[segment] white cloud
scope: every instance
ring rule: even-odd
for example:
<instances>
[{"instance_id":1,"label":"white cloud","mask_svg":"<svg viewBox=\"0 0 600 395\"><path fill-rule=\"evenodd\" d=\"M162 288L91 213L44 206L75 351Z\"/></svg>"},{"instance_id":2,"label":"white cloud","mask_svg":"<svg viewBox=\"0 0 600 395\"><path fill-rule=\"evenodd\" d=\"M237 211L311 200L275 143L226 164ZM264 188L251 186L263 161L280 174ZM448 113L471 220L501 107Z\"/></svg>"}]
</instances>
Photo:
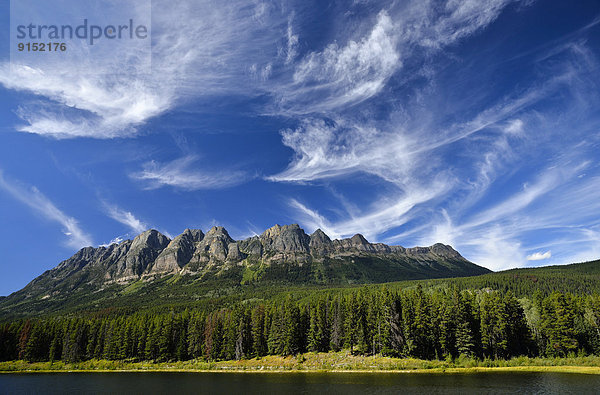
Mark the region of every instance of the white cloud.
<instances>
[{"instance_id":1,"label":"white cloud","mask_svg":"<svg viewBox=\"0 0 600 395\"><path fill-rule=\"evenodd\" d=\"M180 158L168 163L162 164L155 161L151 161L144 164L144 170L130 174L131 178L141 181L145 184L145 189L155 189L167 186L174 187L186 190L217 189L229 187L247 181L249 178L246 173L239 171L224 172L220 171L203 171L192 168L198 157L191 155Z\"/></svg>"},{"instance_id":2,"label":"white cloud","mask_svg":"<svg viewBox=\"0 0 600 395\"><path fill-rule=\"evenodd\" d=\"M457 114L473 112L458 101L450 114L457 122L448 126L435 117L437 100L428 100L428 95L440 95L433 86L417 93L415 100L408 100L397 116L390 116L389 121L370 124L360 118L328 114L327 118L336 122L306 119L297 128L283 131L283 143L294 150L295 155L287 169L269 178L273 181L308 183L312 181L346 177L359 173L371 174L389 182L394 188L373 190L371 208L346 213L327 207L313 208L294 200L291 205L299 221L311 229L319 227L333 234L346 236L357 232L369 234L369 239L383 238L388 243L432 244L439 241L453 245L470 260L495 270L526 266L528 252L538 250L528 241L545 237L549 242L542 252L552 249L552 260L564 263L597 258L600 245L597 238L581 237L582 232L597 233L600 192L598 165L590 161L599 142L594 133L598 126L598 119L591 110L599 101L597 93L597 62L580 43L575 50L569 46L561 51L561 64L554 58L552 71L532 82L530 88L519 88L466 120ZM418 191L425 191L435 176L443 188L429 200L414 205L408 210L394 210L397 195L419 196ZM558 96L562 97L560 110L547 102Z\"/></svg>"},{"instance_id":3,"label":"white cloud","mask_svg":"<svg viewBox=\"0 0 600 395\"><path fill-rule=\"evenodd\" d=\"M149 74L144 63L123 65L123 58L108 55L105 62L98 64L49 63L36 67L14 64L11 71L8 63L0 64L0 83L9 89L28 92L38 96L40 100L20 109L18 114L26 123L17 130L60 139L80 137L103 138L130 137L136 135L143 124L190 97L207 97L217 94L231 93L256 94L246 71L251 63L262 64L262 77L268 78L271 68L268 63L276 54L277 42L287 30L286 17L278 10L258 2L235 1L219 2L208 0L192 2L157 0L152 2L153 9L161 12L152 12L152 68ZM294 35L291 35L290 50L294 49Z\"/></svg>"},{"instance_id":4,"label":"white cloud","mask_svg":"<svg viewBox=\"0 0 600 395\"><path fill-rule=\"evenodd\" d=\"M337 227L332 226L326 218L321 215L316 211L309 208L295 199L290 199L290 206L296 210L302 220L300 221L307 231L312 232L317 229L320 229L326 233L330 238L337 239L343 237L343 233L338 233Z\"/></svg>"},{"instance_id":5,"label":"white cloud","mask_svg":"<svg viewBox=\"0 0 600 395\"><path fill-rule=\"evenodd\" d=\"M277 110L286 114L304 114L318 112L323 113L344 110L351 106L364 101L380 93L389 79L403 67L404 63L423 48L435 53L491 24L511 0L493 0L481 1L471 0L469 1L448 1L443 8L437 2L423 1L415 1L394 5L379 12L372 27L363 33L363 29L358 29L358 38L353 31L348 38L347 32L322 50L309 53L295 66L292 83L288 84L280 83L271 87L277 99L276 104ZM342 46L337 42L346 42Z\"/></svg>"},{"instance_id":6,"label":"white cloud","mask_svg":"<svg viewBox=\"0 0 600 395\"><path fill-rule=\"evenodd\" d=\"M507 1L488 1L448 2L444 11L437 4L415 1L400 9L380 10L371 29L356 37L345 32L321 51L314 51L298 60L299 34L294 32L295 6L257 1L241 1L217 2L213 0L172 2L164 0L153 1L152 23L152 73L146 73L143 65L138 67L127 58L127 67L122 67L123 58L106 56L102 64L59 64L55 66L31 67L17 64L10 73L8 63L0 64L0 84L10 89L28 92L38 96L41 100L22 107L18 112L25 124L18 126L18 130L60 139L80 137L103 138L131 137L137 135L144 123L190 98L229 94L256 95L271 91L273 97L271 112L288 114L338 110L377 95L390 77L402 67L403 59L411 56L415 47L442 48L489 24L497 17ZM140 8L136 12L148 12Z\"/></svg>"},{"instance_id":7,"label":"white cloud","mask_svg":"<svg viewBox=\"0 0 600 395\"><path fill-rule=\"evenodd\" d=\"M80 248L93 245L93 243L90 236L80 228L78 221L74 218L67 215L45 196L35 187L25 188L15 183L10 182L5 179L0 169L0 188L7 192L14 198L27 206L47 219L58 223L62 226L64 235L68 238L67 244L74 248Z\"/></svg>"},{"instance_id":8,"label":"white cloud","mask_svg":"<svg viewBox=\"0 0 600 395\"><path fill-rule=\"evenodd\" d=\"M471 239L471 246L466 246L464 253L469 253L469 259L478 264L495 271L518 267L523 267L525 264L525 257L522 251L522 245L519 241L507 238L500 226L493 226L477 238Z\"/></svg>"},{"instance_id":9,"label":"white cloud","mask_svg":"<svg viewBox=\"0 0 600 395\"><path fill-rule=\"evenodd\" d=\"M596 214L600 208L600 178L596 177L583 181L577 177L578 173L589 164L580 164L560 165L549 170L525 188L501 199L496 205L471 217L461 215L460 211L452 211L442 218L432 219L429 225L430 230L425 227L420 240L425 244L447 240L465 256L470 260L494 270L500 270L525 266L527 261L547 259L553 256L550 252L526 255L525 251L550 247L559 252L553 259L563 263L570 263L588 259L597 258L600 245L596 230L591 229L598 221ZM520 240L527 240L527 234L535 233L537 238L544 237L546 241L543 245L528 245ZM473 202L482 203L477 198Z\"/></svg>"},{"instance_id":10,"label":"white cloud","mask_svg":"<svg viewBox=\"0 0 600 395\"><path fill-rule=\"evenodd\" d=\"M357 233L361 233L371 241L378 241L378 236L387 230L396 228L419 216L422 212L422 205L435 199L446 192L447 184L442 180L435 180L428 187L411 188L404 192L398 191L396 196L392 198L384 198L377 201L373 206L358 213L345 212L346 216L341 219L333 221L327 219L317 211L308 207L294 199L290 199L290 205L295 211L299 222L310 231L320 228L331 237L335 238L352 236Z\"/></svg>"},{"instance_id":11,"label":"white cloud","mask_svg":"<svg viewBox=\"0 0 600 395\"><path fill-rule=\"evenodd\" d=\"M119 236L117 236L107 243L99 245L99 247L108 247L113 244L120 244L124 239L123 237Z\"/></svg>"},{"instance_id":12,"label":"white cloud","mask_svg":"<svg viewBox=\"0 0 600 395\"><path fill-rule=\"evenodd\" d=\"M132 78L120 77L113 75L104 75L100 69L97 74L42 71L26 66L13 65L12 71L8 71L9 66L4 64L0 76L0 83L11 89L28 91L39 96L49 98L49 102L40 101L33 105L21 106L17 113L28 124L18 127L19 131L40 134L59 139L77 137L109 138L131 136L137 132L135 128L149 118L155 116L169 107L171 100L168 94L158 96L150 86Z\"/></svg>"},{"instance_id":13,"label":"white cloud","mask_svg":"<svg viewBox=\"0 0 600 395\"><path fill-rule=\"evenodd\" d=\"M296 108L297 111L306 112L316 107L321 111L334 109L340 106L352 104L363 100L379 92L385 82L400 65L393 32L393 24L389 15L382 11L379 15L376 23L369 35L358 41L350 40L345 46L341 47L335 43L330 44L321 52L313 52L306 56L296 67L293 77L293 85L290 90L286 90L283 100L290 103L294 106L308 106L304 110ZM318 100L317 95L325 95L324 99Z\"/></svg>"},{"instance_id":14,"label":"white cloud","mask_svg":"<svg viewBox=\"0 0 600 395\"><path fill-rule=\"evenodd\" d=\"M293 15L288 18L287 37L286 59L284 63L289 64L296 58L297 53L297 49L299 42L299 36L293 32Z\"/></svg>"},{"instance_id":15,"label":"white cloud","mask_svg":"<svg viewBox=\"0 0 600 395\"><path fill-rule=\"evenodd\" d=\"M589 262L587 261L598 260L600 257L600 234L599 227L595 225L595 229L590 228L586 229L585 228L580 230L582 237L581 239L576 239L570 238L564 241L564 244L569 247L576 245L578 249L572 250L566 250L569 252L562 257L562 263Z\"/></svg>"},{"instance_id":16,"label":"white cloud","mask_svg":"<svg viewBox=\"0 0 600 395\"><path fill-rule=\"evenodd\" d=\"M543 253L541 252L536 252L527 256L526 259L529 261L536 261L548 259L552 257L551 251L547 251Z\"/></svg>"},{"instance_id":17,"label":"white cloud","mask_svg":"<svg viewBox=\"0 0 600 395\"><path fill-rule=\"evenodd\" d=\"M459 235L479 226L493 222L525 207L556 186L566 177L560 169L548 172L537 182L524 186L521 192L504 202L482 211L473 218L459 226L453 224L452 217L457 210L466 210L485 196L486 190L493 182L502 160L514 159L509 140L516 134L500 134L489 143L483 145L487 151L483 155L479 149L465 152L474 156L477 172L476 180L466 182L453 175L443 160L438 160L440 151L483 132L504 127L505 118L536 102L543 95L539 90L531 89L521 96L500 103L480 112L471 120L439 129L433 124L406 131L404 126L388 124L385 130L342 119L332 122L312 119L303 121L297 129L282 131L283 143L295 151L296 155L286 170L266 179L279 182L304 182L341 177L360 172L376 176L395 186L392 192L374 195L372 207L359 213L346 213L347 218L329 222L320 214L294 201L292 206L308 228L321 227L336 235L368 234L370 239L378 240L380 234L403 225L416 218L422 222L427 220L432 202L447 199L447 194L463 193L451 213L443 210L446 223L435 222L429 226L411 224L413 230L405 230L399 235L386 237L386 241L399 241L409 234L422 234L421 243L432 244L439 241L454 245ZM501 268L508 261L493 265ZM523 256L515 253L512 258ZM492 242L485 241L488 247Z\"/></svg>"},{"instance_id":18,"label":"white cloud","mask_svg":"<svg viewBox=\"0 0 600 395\"><path fill-rule=\"evenodd\" d=\"M417 31L417 36L413 38L420 44L424 46L436 48L451 44L463 38L471 35L494 21L500 14L503 9L514 0L451 0L446 3L445 7L441 7L435 2L419 2L421 7L432 7L427 12L431 18L425 18L422 22L421 31Z\"/></svg>"},{"instance_id":19,"label":"white cloud","mask_svg":"<svg viewBox=\"0 0 600 395\"><path fill-rule=\"evenodd\" d=\"M103 206L107 215L111 218L129 227L136 234L141 233L150 228L147 224L135 217L135 215L128 211L122 209L114 205L104 202L103 201ZM111 244L115 241L111 241L110 245Z\"/></svg>"},{"instance_id":20,"label":"white cloud","mask_svg":"<svg viewBox=\"0 0 600 395\"><path fill-rule=\"evenodd\" d=\"M545 174L536 182L532 184L525 184L522 189L510 197L495 206L477 213L468 223L463 226L466 228L471 228L479 226L502 219L506 218L510 215L523 209L539 198L558 186L563 180L561 172L554 168L554 171L550 171Z\"/></svg>"},{"instance_id":21,"label":"white cloud","mask_svg":"<svg viewBox=\"0 0 600 395\"><path fill-rule=\"evenodd\" d=\"M335 123L327 123L321 120L310 119L303 121L300 127L294 130L289 129L282 132L283 143L296 152L296 157L285 171L267 178L273 181L299 182L336 177L360 171L376 175L388 181L395 183L402 183L406 178L407 172L415 166L415 158L408 150L410 146L410 139L400 131L393 133L381 131L374 127L350 123L342 119Z\"/></svg>"},{"instance_id":22,"label":"white cloud","mask_svg":"<svg viewBox=\"0 0 600 395\"><path fill-rule=\"evenodd\" d=\"M508 122L504 130L508 133L511 134L521 134L523 131L524 124L522 120L520 119L515 119Z\"/></svg>"},{"instance_id":23,"label":"white cloud","mask_svg":"<svg viewBox=\"0 0 600 395\"><path fill-rule=\"evenodd\" d=\"M282 131L282 143L295 151L295 156L286 170L266 178L272 181L301 182L342 176L358 172L367 172L399 186L417 177L423 177L440 162L436 160L435 152L494 128L502 130L506 133L496 139L491 147L486 147L487 155L480 167L480 183L489 183L499 160L504 156L510 156L509 139L519 138L523 133L524 123L521 119L513 118L513 114L524 111L559 89L565 87L564 73L534 85L520 94L500 99L497 103L485 108L470 119L448 125L438 121L422 122L418 115L413 118L407 111L392 114L390 121L381 122L376 126L348 117L335 116L328 122L315 118L302 119L299 127ZM481 151L474 151L477 160L481 162Z\"/></svg>"}]
</instances>

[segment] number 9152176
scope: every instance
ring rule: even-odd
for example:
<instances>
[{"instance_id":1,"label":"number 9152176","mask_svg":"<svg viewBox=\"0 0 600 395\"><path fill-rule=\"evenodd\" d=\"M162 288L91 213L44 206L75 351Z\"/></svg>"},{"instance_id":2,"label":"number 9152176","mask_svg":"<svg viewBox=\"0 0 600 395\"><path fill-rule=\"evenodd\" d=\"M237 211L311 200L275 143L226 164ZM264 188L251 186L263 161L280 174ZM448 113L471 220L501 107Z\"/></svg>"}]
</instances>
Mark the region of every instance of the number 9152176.
<instances>
[{"instance_id":1,"label":"number 9152176","mask_svg":"<svg viewBox=\"0 0 600 395\"><path fill-rule=\"evenodd\" d=\"M44 43L28 42L26 43L18 43L17 47L18 51L23 52L23 51L30 52L63 52L67 50L66 43L56 43L50 42Z\"/></svg>"}]
</instances>

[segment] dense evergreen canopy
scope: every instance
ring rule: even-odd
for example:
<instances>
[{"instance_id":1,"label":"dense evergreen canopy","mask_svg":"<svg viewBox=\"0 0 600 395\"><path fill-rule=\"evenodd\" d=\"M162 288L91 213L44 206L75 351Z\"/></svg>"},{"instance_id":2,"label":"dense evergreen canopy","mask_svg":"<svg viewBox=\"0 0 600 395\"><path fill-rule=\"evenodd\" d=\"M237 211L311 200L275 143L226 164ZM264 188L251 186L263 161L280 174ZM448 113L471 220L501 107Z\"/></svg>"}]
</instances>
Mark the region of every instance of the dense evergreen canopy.
<instances>
[{"instance_id":1,"label":"dense evergreen canopy","mask_svg":"<svg viewBox=\"0 0 600 395\"><path fill-rule=\"evenodd\" d=\"M193 359L214 360L244 359L269 355L292 355L311 351L324 352L348 349L354 354L411 357L426 359L452 359L462 356L475 358L506 359L520 355L554 357L600 354L600 261L558 267L514 270L469 278L417 281L340 288L276 287L272 284L244 289L238 294L217 294L201 303L158 303L154 298L152 305L141 303L130 308L98 309L60 312L35 318L5 319L0 325L0 360L54 361L61 360L72 362L91 359L172 361Z\"/></svg>"},{"instance_id":2,"label":"dense evergreen canopy","mask_svg":"<svg viewBox=\"0 0 600 395\"><path fill-rule=\"evenodd\" d=\"M291 295L265 302L239 304L233 307L160 313L138 313L130 315L107 315L95 314L16 321L0 325L0 359L5 360L23 359L29 361L63 360L70 362L90 359L171 361L192 359L225 360L258 357L266 355L293 355L309 351L320 352L336 351L345 348L356 354L369 355L375 354L426 359L456 358L461 356L496 359L507 359L518 355L562 357L573 353L600 354L600 297L553 293L545 297L538 293L531 299L517 300L512 292L458 290L454 287L443 290L425 290L419 286L408 290L392 291L384 287L355 289L350 292L323 292L307 298L295 298Z\"/></svg>"}]
</instances>

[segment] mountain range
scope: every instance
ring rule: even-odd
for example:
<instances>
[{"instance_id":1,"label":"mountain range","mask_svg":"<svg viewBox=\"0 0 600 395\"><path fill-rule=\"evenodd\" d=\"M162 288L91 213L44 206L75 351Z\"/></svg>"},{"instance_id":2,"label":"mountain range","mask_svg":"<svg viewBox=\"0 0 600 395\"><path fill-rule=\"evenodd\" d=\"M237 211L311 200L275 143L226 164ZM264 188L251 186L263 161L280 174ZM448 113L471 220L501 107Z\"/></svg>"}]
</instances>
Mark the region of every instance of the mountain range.
<instances>
[{"instance_id":1,"label":"mountain range","mask_svg":"<svg viewBox=\"0 0 600 395\"><path fill-rule=\"evenodd\" d=\"M282 226L276 225L257 235L238 241L232 239L225 228L216 225L206 233L197 229L187 229L172 240L154 229L145 231L133 239L105 246L84 248L54 268L45 272L22 289L0 300L0 311L20 305L35 304L42 306L49 304L56 305L79 296L88 299L90 294L97 294L109 289L115 293L128 292L155 284L161 284L172 292L178 287L173 279L182 280L180 284L204 284L236 286L254 284L345 284L378 283L403 280L468 276L490 273L489 270L468 261L450 246L441 244L424 247L407 248L369 242L359 233L348 239L332 240L320 229L309 235L296 224ZM163 279L169 278L168 285Z\"/></svg>"}]
</instances>

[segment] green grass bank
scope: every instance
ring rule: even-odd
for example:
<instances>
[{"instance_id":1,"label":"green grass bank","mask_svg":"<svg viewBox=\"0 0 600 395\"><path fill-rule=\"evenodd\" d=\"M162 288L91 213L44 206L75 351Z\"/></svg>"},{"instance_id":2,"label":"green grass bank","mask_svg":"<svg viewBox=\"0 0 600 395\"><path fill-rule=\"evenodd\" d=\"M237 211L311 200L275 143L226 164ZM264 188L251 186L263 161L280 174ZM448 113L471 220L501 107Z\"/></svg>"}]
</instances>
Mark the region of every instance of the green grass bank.
<instances>
[{"instance_id":1,"label":"green grass bank","mask_svg":"<svg viewBox=\"0 0 600 395\"><path fill-rule=\"evenodd\" d=\"M209 372L392 372L415 373L466 373L489 372L551 372L600 374L600 357L593 356L562 358L537 358L521 357L508 360L478 360L466 358L459 358L455 360L435 361L406 358L395 358L376 356L355 356L346 351L332 353L307 353L294 356L270 356L245 360L209 362L200 360L169 362L150 362L91 360L77 363L51 362L34 362L16 361L0 362L0 373L51 372L103 372L136 371Z\"/></svg>"}]
</instances>

